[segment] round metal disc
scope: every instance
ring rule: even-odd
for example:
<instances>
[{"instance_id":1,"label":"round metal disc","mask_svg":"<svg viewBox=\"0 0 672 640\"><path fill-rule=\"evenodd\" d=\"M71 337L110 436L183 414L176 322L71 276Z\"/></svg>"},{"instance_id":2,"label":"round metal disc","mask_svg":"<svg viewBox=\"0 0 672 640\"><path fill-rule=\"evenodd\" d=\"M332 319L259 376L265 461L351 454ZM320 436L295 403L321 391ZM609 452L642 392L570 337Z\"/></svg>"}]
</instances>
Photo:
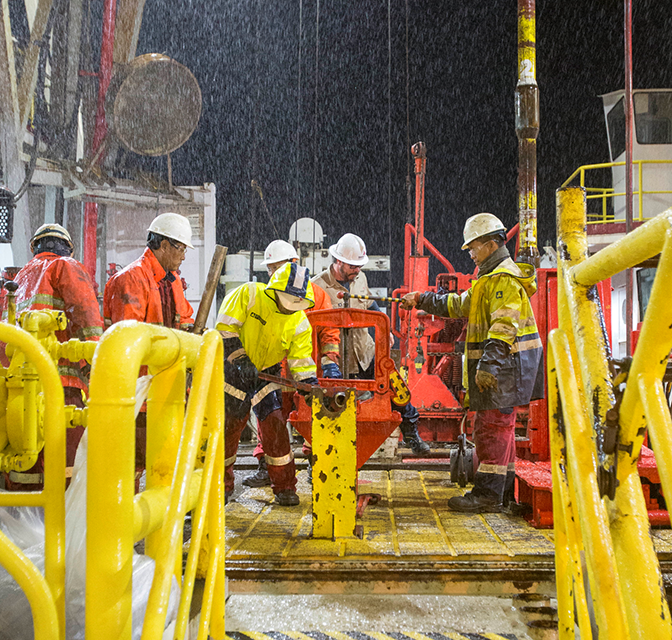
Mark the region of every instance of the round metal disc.
<instances>
[{"instance_id":1,"label":"round metal disc","mask_svg":"<svg viewBox=\"0 0 672 640\"><path fill-rule=\"evenodd\" d=\"M156 156L169 154L186 142L197 126L201 111L202 101L200 89L194 75L183 65L162 54L145 54L134 59L128 68L113 101L113 112L111 120L116 137L130 150L141 155Z\"/></svg>"}]
</instances>

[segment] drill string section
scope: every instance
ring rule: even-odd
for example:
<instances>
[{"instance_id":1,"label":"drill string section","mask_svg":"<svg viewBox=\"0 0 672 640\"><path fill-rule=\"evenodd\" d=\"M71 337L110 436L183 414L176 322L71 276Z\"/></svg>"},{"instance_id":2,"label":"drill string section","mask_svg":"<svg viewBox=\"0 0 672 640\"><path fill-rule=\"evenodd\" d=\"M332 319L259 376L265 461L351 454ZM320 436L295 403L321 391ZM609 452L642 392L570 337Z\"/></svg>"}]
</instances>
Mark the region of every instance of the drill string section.
<instances>
[{"instance_id":1,"label":"drill string section","mask_svg":"<svg viewBox=\"0 0 672 640\"><path fill-rule=\"evenodd\" d=\"M404 298L394 297L383 297L360 295L356 295L350 294L346 292L338 292L338 297L343 299L347 301L349 299L355 299L370 300L380 302L402 302Z\"/></svg>"}]
</instances>

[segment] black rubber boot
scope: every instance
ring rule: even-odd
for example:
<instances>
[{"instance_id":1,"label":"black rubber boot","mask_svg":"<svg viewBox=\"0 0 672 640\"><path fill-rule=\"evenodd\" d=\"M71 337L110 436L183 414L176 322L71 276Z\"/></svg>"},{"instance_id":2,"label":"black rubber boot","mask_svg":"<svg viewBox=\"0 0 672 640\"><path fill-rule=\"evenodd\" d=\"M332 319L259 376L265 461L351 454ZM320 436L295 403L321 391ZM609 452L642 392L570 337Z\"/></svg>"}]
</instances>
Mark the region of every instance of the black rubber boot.
<instances>
[{"instance_id":1,"label":"black rubber boot","mask_svg":"<svg viewBox=\"0 0 672 640\"><path fill-rule=\"evenodd\" d=\"M422 440L419 435L415 424L402 422L400 426L400 429L402 433L404 443L411 448L412 453L417 456L427 455L430 451L429 445Z\"/></svg>"},{"instance_id":2,"label":"black rubber boot","mask_svg":"<svg viewBox=\"0 0 672 640\"><path fill-rule=\"evenodd\" d=\"M300 500L296 492L290 489L282 491L275 495L275 503L281 506L296 506L300 504Z\"/></svg>"},{"instance_id":3,"label":"black rubber boot","mask_svg":"<svg viewBox=\"0 0 672 640\"><path fill-rule=\"evenodd\" d=\"M477 514L484 513L497 513L502 511L502 504L494 498L476 495L472 492L469 492L463 496L455 496L449 499L447 504L451 510L464 513L473 513Z\"/></svg>"},{"instance_id":4,"label":"black rubber boot","mask_svg":"<svg viewBox=\"0 0 672 640\"><path fill-rule=\"evenodd\" d=\"M253 474L243 480L243 485L250 487L256 487L271 486L271 481L268 472L265 457L261 457L259 460L258 470Z\"/></svg>"}]
</instances>

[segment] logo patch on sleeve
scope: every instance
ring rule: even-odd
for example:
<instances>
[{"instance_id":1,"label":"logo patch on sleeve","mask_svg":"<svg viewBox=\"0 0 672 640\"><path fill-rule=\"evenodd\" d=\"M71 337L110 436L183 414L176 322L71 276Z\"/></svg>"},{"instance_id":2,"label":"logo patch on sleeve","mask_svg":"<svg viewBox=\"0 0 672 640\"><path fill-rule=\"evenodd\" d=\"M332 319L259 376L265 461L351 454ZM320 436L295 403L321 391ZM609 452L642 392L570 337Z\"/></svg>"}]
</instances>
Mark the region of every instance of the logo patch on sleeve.
<instances>
[{"instance_id":1,"label":"logo patch on sleeve","mask_svg":"<svg viewBox=\"0 0 672 640\"><path fill-rule=\"evenodd\" d=\"M497 291L495 292L495 296L498 300L499 299L503 298L503 291Z\"/></svg>"}]
</instances>

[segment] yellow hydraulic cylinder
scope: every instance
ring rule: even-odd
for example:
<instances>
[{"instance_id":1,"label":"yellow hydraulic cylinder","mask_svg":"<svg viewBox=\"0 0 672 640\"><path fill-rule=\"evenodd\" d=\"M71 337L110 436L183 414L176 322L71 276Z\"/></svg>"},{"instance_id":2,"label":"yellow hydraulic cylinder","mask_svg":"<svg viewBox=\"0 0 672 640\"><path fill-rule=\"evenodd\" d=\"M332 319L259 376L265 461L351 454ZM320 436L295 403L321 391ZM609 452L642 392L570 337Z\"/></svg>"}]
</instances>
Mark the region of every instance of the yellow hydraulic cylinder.
<instances>
[{"instance_id":1,"label":"yellow hydraulic cylinder","mask_svg":"<svg viewBox=\"0 0 672 640\"><path fill-rule=\"evenodd\" d=\"M103 335L95 355L90 384L87 490L87 548L96 552L87 554L86 573L86 635L97 640L131 640L131 590L134 523L135 431L135 388L140 366L146 363L154 373L173 365L185 354L189 368L195 365L201 338L159 326L124 321L115 325Z\"/></svg>"},{"instance_id":2,"label":"yellow hydraulic cylinder","mask_svg":"<svg viewBox=\"0 0 672 640\"><path fill-rule=\"evenodd\" d=\"M354 390L346 391L344 401L341 407L335 406L333 398L325 399L321 390L317 390L313 395L312 406L312 455L313 465L312 476L313 498L313 538L351 537L355 535L357 499L356 403Z\"/></svg>"}]
</instances>

